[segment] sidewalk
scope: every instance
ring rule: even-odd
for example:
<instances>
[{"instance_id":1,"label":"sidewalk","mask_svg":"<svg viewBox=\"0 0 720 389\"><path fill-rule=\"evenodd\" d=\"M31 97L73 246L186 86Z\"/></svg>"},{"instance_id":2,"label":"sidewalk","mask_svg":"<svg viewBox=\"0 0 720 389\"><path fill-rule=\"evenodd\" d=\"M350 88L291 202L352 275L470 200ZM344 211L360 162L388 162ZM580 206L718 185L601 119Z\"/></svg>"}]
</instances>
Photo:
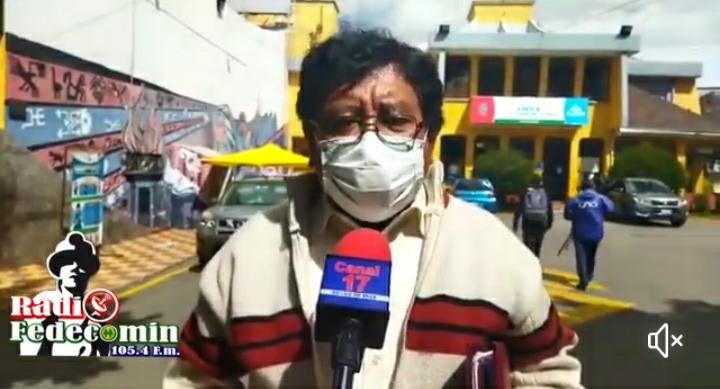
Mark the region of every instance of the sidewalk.
<instances>
[{"instance_id":1,"label":"sidewalk","mask_svg":"<svg viewBox=\"0 0 720 389\"><path fill-rule=\"evenodd\" d=\"M195 257L195 239L193 230L184 230L170 229L156 232L137 238L106 246L100 248L100 268L97 274L92 277L88 289L97 288L105 288L117 293L141 282L170 268L181 265ZM44 263L22 266L18 268L0 268L0 306L7 304L11 296L15 295L32 296L43 290L51 290L55 288L55 280L48 272L46 267Z\"/></svg>"}]
</instances>

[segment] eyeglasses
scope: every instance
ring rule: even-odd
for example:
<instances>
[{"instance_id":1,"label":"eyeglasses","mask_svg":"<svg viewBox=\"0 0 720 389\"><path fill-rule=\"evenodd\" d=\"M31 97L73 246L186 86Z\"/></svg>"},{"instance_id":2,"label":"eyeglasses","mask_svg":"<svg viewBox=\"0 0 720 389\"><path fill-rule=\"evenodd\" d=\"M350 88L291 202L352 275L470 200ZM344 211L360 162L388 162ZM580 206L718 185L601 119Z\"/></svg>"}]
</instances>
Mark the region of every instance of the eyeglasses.
<instances>
[{"instance_id":1,"label":"eyeglasses","mask_svg":"<svg viewBox=\"0 0 720 389\"><path fill-rule=\"evenodd\" d=\"M374 117L341 116L334 119L319 122L310 121L317 129L316 134L318 141L342 140L342 144L353 144L360 141L365 132L372 131L376 132L379 139L387 146L400 151L408 151L413 148L417 139L425 130L424 123L411 116L391 114Z\"/></svg>"}]
</instances>

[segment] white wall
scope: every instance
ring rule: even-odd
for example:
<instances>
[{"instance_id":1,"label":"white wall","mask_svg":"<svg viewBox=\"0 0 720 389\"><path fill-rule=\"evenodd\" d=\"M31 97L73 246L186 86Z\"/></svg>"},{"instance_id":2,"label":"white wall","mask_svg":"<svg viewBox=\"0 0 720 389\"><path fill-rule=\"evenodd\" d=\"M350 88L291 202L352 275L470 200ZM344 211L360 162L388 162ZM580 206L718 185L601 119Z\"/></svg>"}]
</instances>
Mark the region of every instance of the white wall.
<instances>
[{"instance_id":1,"label":"white wall","mask_svg":"<svg viewBox=\"0 0 720 389\"><path fill-rule=\"evenodd\" d=\"M259 111L277 113L279 125L286 120L285 31L264 31L227 8L222 18L218 18L214 1L196 0L157 0L160 9L156 9L156 0L5 0L6 30L17 35L103 65L114 70L146 80L183 95L214 104L228 104L235 116L242 111L252 115L256 112L258 100L262 102Z\"/></svg>"}]
</instances>

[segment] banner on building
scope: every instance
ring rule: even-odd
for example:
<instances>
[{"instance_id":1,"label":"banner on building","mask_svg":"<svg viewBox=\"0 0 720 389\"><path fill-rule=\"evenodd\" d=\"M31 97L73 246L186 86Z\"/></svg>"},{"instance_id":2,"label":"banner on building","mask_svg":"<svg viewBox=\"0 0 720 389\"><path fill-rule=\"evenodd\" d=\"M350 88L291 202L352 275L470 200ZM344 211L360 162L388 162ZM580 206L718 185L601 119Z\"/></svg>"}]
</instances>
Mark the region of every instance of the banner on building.
<instances>
[{"instance_id":1,"label":"banner on building","mask_svg":"<svg viewBox=\"0 0 720 389\"><path fill-rule=\"evenodd\" d=\"M91 152L75 152L71 153L70 173L71 197L70 230L82 232L88 240L97 245L102 244L103 230L103 182L102 178L103 172L103 161L102 154Z\"/></svg>"},{"instance_id":2,"label":"banner on building","mask_svg":"<svg viewBox=\"0 0 720 389\"><path fill-rule=\"evenodd\" d=\"M558 98L522 97L474 96L471 101L471 108L470 121L474 124L530 124L550 126L582 126L588 123L589 117L589 103L587 98Z\"/></svg>"}]
</instances>

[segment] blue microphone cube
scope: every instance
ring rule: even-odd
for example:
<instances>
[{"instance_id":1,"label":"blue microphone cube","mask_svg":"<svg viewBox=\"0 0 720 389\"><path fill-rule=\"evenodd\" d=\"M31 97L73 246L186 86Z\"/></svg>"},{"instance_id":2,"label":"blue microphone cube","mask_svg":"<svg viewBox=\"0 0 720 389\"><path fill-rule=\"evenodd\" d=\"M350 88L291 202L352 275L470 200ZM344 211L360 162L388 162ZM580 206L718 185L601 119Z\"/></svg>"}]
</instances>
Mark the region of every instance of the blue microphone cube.
<instances>
[{"instance_id":1,"label":"blue microphone cube","mask_svg":"<svg viewBox=\"0 0 720 389\"><path fill-rule=\"evenodd\" d=\"M389 309L391 262L328 255L326 259L319 297L318 306L332 306L342 309L387 313Z\"/></svg>"}]
</instances>

